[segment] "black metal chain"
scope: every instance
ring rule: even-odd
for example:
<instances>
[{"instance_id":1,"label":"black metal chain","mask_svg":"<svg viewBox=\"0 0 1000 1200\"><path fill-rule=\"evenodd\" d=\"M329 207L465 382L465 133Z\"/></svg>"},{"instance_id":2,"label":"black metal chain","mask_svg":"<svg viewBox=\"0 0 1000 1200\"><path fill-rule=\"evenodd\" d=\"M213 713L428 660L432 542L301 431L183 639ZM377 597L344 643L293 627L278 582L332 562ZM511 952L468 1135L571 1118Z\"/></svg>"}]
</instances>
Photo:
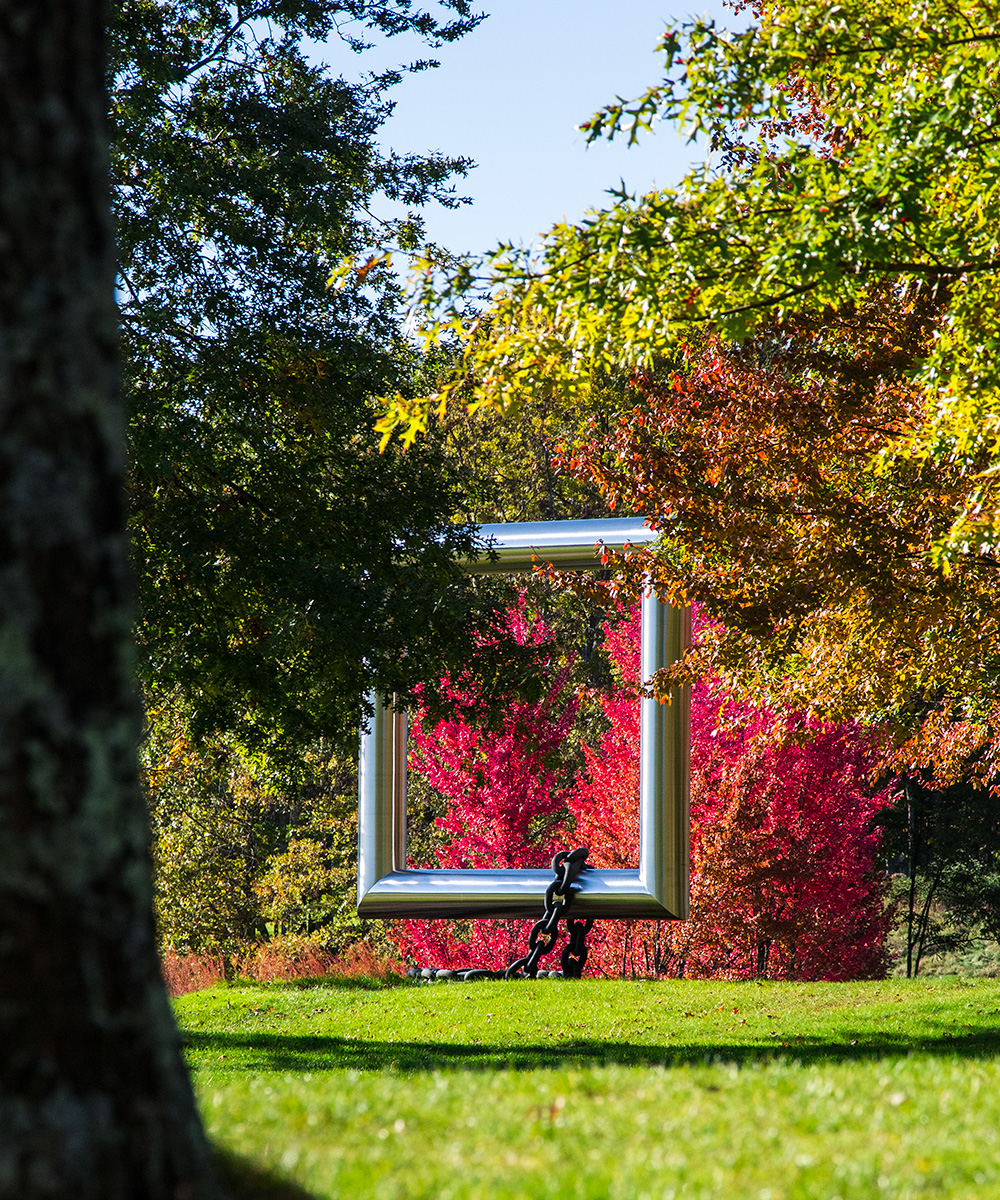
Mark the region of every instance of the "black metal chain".
<instances>
[{"instance_id":1,"label":"black metal chain","mask_svg":"<svg viewBox=\"0 0 1000 1200\"><path fill-rule=\"evenodd\" d=\"M586 960L585 936L592 925L592 919L578 920L568 918L569 911L578 887L573 884L585 866L588 850L582 847L572 851L561 851L553 857L551 866L556 878L546 887L543 916L531 927L528 938L529 953L511 963L504 974L504 979L533 978L537 976L540 959L552 951L558 939L558 922L566 917L570 940L560 959L564 977L579 978Z\"/></svg>"},{"instance_id":2,"label":"black metal chain","mask_svg":"<svg viewBox=\"0 0 1000 1200\"><path fill-rule=\"evenodd\" d=\"M589 850L581 847L571 851L561 851L553 857L551 865L555 877L545 890L543 916L533 924L528 937L528 954L512 962L504 972L477 968L452 971L440 968L410 968L406 974L410 978L471 980L476 979L515 979L560 976L564 978L580 978L587 958L586 936L593 924L593 918L570 918L568 914L579 885L575 882L582 871L588 869L586 862ZM561 971L539 971L539 961L553 950L558 939L558 922L565 919L569 939L561 954Z\"/></svg>"}]
</instances>

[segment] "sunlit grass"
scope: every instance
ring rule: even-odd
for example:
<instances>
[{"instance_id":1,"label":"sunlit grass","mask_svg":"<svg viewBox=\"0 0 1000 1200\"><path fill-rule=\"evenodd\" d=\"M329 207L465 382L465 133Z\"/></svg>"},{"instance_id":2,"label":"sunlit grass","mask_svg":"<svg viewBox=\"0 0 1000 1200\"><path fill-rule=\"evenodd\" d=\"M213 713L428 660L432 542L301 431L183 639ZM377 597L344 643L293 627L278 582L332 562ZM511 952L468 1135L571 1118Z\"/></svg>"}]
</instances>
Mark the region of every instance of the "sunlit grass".
<instances>
[{"instance_id":1,"label":"sunlit grass","mask_svg":"<svg viewBox=\"0 0 1000 1200\"><path fill-rule=\"evenodd\" d=\"M947 1196L1000 1197L1000 980L889 981L857 984L644 983L587 980L368 987L348 984L218 987L177 1001L205 1119L219 1146L276 1170L316 1197L645 1197L861 1198Z\"/></svg>"}]
</instances>

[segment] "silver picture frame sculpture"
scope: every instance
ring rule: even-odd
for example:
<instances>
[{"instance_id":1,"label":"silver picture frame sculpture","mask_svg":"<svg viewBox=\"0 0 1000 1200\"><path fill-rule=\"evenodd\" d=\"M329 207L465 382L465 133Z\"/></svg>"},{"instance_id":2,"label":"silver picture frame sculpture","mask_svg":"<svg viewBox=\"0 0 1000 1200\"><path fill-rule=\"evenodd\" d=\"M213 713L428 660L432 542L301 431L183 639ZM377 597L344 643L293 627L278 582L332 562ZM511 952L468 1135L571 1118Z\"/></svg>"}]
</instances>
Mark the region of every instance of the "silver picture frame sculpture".
<instances>
[{"instance_id":1,"label":"silver picture frame sculpture","mask_svg":"<svg viewBox=\"0 0 1000 1200\"><path fill-rule=\"evenodd\" d=\"M476 917L515 918L536 916L542 911L545 891L553 876L550 869L410 869L406 864L407 716L373 695L374 716L362 733L359 778L358 914L378 918ZM578 917L687 919L689 910L689 843L690 693L683 687L668 705L651 698L641 698L640 731L639 866L631 870L590 869L581 874L572 912ZM564 569L599 569L602 546L614 550L650 542L657 536L639 518L488 525L480 526L480 538L493 553L464 563L469 572L530 572L535 564L547 562ZM643 682L680 657L690 642L690 610L666 606L649 590L642 598L641 673Z\"/></svg>"}]
</instances>

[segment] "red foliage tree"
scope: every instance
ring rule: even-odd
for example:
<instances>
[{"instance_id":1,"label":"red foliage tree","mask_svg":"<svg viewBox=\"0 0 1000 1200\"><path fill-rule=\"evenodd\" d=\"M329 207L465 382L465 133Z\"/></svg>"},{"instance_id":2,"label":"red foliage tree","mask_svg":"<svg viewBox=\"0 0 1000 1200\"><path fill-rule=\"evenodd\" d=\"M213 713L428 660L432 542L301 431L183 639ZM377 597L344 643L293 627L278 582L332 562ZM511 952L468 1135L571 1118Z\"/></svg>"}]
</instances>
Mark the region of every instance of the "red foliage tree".
<instances>
[{"instance_id":1,"label":"red foliage tree","mask_svg":"<svg viewBox=\"0 0 1000 1200\"><path fill-rule=\"evenodd\" d=\"M558 755L576 716L578 703L568 692L568 667L554 673L545 695L537 704L512 698L497 731L479 728L474 721L480 699L469 683L446 684L444 691L458 706L460 715L426 727L419 713L411 726L410 771L421 775L449 800L449 808L437 824L451 836L436 852L437 866L447 868L521 868L546 866L557 848L557 834L564 823L571 792L557 777ZM409 920L396 923L392 935L401 953L423 965L476 966L499 970L524 952L526 932L532 922L484 920L458 923L444 920ZM508 612L506 635L518 645L544 647L553 637L543 621L530 619L523 600Z\"/></svg>"},{"instance_id":2,"label":"red foliage tree","mask_svg":"<svg viewBox=\"0 0 1000 1200\"><path fill-rule=\"evenodd\" d=\"M884 876L875 870L880 837L871 820L887 798L870 795L865 785L870 759L867 742L857 727L820 725L746 705L727 703L703 683L692 690L692 916L688 923L601 921L592 932L589 968L612 974L668 974L730 978L760 977L841 979L876 976L884 969L884 940L888 922ZM638 851L639 712L635 692L639 679L638 614L610 633L609 647L622 675L623 687L603 703L612 727L596 748L586 750L587 768L571 803L578 841L590 846L593 865L617 869L636 864Z\"/></svg>"},{"instance_id":3,"label":"red foliage tree","mask_svg":"<svg viewBox=\"0 0 1000 1200\"><path fill-rule=\"evenodd\" d=\"M686 922L604 920L593 927L587 971L595 974L843 979L876 976L883 970L887 912L884 876L875 869L880 838L871 821L885 800L865 789L871 755L858 727L822 725L732 702L700 683L692 691L692 917ZM592 865L611 869L635 866L638 855L639 731L639 612L609 631L608 647L623 684L602 702L610 727L597 746L585 749L586 768L573 787L559 784L552 762L576 715L577 703L566 696L566 671L557 674L540 704L513 701L498 732L482 731L472 721L477 697L461 687L450 689L462 712L427 729L415 720L411 766L451 801L439 823L452 837L436 854L441 867L520 867L545 865L556 846L587 844ZM399 951L423 965L502 967L523 951L528 922L405 921L394 927ZM509 615L509 635L520 644L543 644L551 635L542 623L528 621L523 604Z\"/></svg>"}]
</instances>

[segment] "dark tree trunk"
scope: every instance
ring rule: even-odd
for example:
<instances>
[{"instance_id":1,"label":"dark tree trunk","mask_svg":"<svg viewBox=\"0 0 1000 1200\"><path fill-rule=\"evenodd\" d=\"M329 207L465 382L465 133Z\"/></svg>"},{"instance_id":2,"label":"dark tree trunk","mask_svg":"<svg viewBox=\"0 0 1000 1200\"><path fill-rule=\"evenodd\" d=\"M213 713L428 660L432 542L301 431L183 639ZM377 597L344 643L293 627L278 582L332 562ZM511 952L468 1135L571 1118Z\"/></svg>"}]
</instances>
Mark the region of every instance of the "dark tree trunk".
<instances>
[{"instance_id":1,"label":"dark tree trunk","mask_svg":"<svg viewBox=\"0 0 1000 1200\"><path fill-rule=\"evenodd\" d=\"M0 1195L13 1198L192 1200L218 1194L155 955L145 814L136 774L137 709L129 648L131 617L123 511L123 429L117 393L113 247L108 212L103 54L104 9L96 0L0 0L0 723Z\"/></svg>"},{"instance_id":2,"label":"dark tree trunk","mask_svg":"<svg viewBox=\"0 0 1000 1200\"><path fill-rule=\"evenodd\" d=\"M931 925L931 910L933 901L944 870L944 864L943 859L938 867L933 880L928 887L927 893L917 923L917 929L915 941L916 953L913 963L912 978L918 976Z\"/></svg>"},{"instance_id":3,"label":"dark tree trunk","mask_svg":"<svg viewBox=\"0 0 1000 1200\"><path fill-rule=\"evenodd\" d=\"M772 942L770 938L762 937L758 936L756 944L755 967L754 978L763 979L767 978L770 951Z\"/></svg>"},{"instance_id":4,"label":"dark tree trunk","mask_svg":"<svg viewBox=\"0 0 1000 1200\"><path fill-rule=\"evenodd\" d=\"M917 820L911 785L906 783L907 804L908 858L908 874L909 878L907 924L907 965L906 974L907 978L913 977L913 962L915 941L914 936L914 928L916 893L918 843Z\"/></svg>"}]
</instances>

